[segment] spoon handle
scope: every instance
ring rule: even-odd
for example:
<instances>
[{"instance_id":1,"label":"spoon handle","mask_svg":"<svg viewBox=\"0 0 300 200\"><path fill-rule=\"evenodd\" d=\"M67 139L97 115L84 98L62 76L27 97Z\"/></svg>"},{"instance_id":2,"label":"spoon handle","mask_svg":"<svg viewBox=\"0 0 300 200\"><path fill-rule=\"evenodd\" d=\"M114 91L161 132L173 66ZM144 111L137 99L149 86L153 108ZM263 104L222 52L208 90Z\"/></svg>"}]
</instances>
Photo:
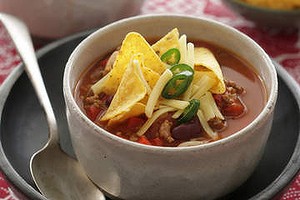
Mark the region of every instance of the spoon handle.
<instances>
[{"instance_id":1,"label":"spoon handle","mask_svg":"<svg viewBox=\"0 0 300 200\"><path fill-rule=\"evenodd\" d=\"M25 24L17 18L7 14L0 13L0 19L10 35L13 42L24 64L26 72L34 88L40 103L44 109L49 126L50 138L49 143L58 142L57 125L55 117L45 86L39 67L30 35L28 30Z\"/></svg>"}]
</instances>

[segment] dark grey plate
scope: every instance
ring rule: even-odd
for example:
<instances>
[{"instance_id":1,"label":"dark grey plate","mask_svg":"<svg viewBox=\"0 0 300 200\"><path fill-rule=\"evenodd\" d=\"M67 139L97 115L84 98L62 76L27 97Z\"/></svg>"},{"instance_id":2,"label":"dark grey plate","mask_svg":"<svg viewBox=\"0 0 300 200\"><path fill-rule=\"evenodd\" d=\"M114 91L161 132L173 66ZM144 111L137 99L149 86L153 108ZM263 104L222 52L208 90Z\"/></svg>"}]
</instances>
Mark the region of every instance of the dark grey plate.
<instances>
[{"instance_id":1,"label":"dark grey plate","mask_svg":"<svg viewBox=\"0 0 300 200\"><path fill-rule=\"evenodd\" d=\"M48 137L46 121L41 107L40 107L32 87L26 75L23 70L21 65L12 74L1 88L0 109L1 114L0 145L0 165L2 169L12 183L31 199L46 199L37 190L32 180L29 169L29 161L32 154L44 145ZM299 170L300 162L300 142L299 137L300 109L300 90L297 84L280 66L276 64L279 77L279 97L275 112L274 122L271 135L268 141L264 155L253 175L242 186L232 193L221 199L270 199L286 186L292 179ZM59 132L64 133L61 139L61 142L64 148L69 154L73 154L68 134L62 90L62 80L64 67L68 57L77 44L89 34L84 33L57 42L49 45L38 52L39 62L45 81L59 124Z\"/></svg>"}]
</instances>

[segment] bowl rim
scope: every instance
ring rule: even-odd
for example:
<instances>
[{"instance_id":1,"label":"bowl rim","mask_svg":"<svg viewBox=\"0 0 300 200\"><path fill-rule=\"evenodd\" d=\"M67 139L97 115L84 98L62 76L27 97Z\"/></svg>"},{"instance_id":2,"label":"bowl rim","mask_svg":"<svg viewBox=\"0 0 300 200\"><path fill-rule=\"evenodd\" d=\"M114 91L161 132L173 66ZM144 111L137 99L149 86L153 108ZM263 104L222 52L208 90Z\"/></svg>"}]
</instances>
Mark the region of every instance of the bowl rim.
<instances>
[{"instance_id":1,"label":"bowl rim","mask_svg":"<svg viewBox=\"0 0 300 200\"><path fill-rule=\"evenodd\" d=\"M238 139L243 135L251 131L252 127L256 129L262 125L260 124L268 118L267 116L271 115L275 107L278 93L278 86L277 73L274 65L270 58L266 53L255 41L245 34L230 26L214 20L200 17L188 16L180 14L153 14L151 15L141 15L122 19L105 26L95 31L82 41L80 43L71 54L66 64L63 79L63 92L67 108L76 112L75 117L80 119L90 129L102 134L106 138L121 144L127 145L138 150L145 151L158 151L162 150L166 152L171 152L175 153L189 151L197 151L200 149L207 149L228 144ZM98 35L111 29L116 29L120 24L142 20L162 18L166 17L176 19L180 18L184 18L187 20L199 20L203 22L208 22L220 27L222 27L235 34L239 35L245 39L256 51L260 52L267 64L271 77L272 83L268 97L268 98L263 109L253 121L243 128L230 136L208 143L194 146L182 147L167 147L147 145L142 144L121 138L111 133L100 127L93 122L85 115L76 102L73 94L73 90L70 85L70 79L69 77L72 70L72 63L74 59L88 40L91 40ZM100 137L99 134L95 137Z\"/></svg>"}]
</instances>

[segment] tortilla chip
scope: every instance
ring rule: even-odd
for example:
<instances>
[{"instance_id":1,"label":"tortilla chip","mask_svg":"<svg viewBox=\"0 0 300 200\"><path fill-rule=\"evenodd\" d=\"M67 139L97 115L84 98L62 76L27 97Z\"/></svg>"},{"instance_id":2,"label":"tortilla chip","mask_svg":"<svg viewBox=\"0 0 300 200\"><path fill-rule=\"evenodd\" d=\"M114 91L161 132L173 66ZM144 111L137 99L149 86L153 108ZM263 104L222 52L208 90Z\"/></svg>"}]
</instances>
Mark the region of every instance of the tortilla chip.
<instances>
[{"instance_id":1,"label":"tortilla chip","mask_svg":"<svg viewBox=\"0 0 300 200\"><path fill-rule=\"evenodd\" d=\"M149 86L151 90L153 88L160 76L160 74L159 74L150 68L146 67L144 61L144 55L140 53L133 55L132 60L131 62L135 62L139 67L141 70L141 74L139 75L144 76L140 78L142 79L146 82L145 84L147 88Z\"/></svg>"},{"instance_id":2,"label":"tortilla chip","mask_svg":"<svg viewBox=\"0 0 300 200\"><path fill-rule=\"evenodd\" d=\"M156 83L160 76L157 72L154 71L149 68L145 67L142 67L142 71L145 78L147 82L151 88L152 89Z\"/></svg>"},{"instance_id":3,"label":"tortilla chip","mask_svg":"<svg viewBox=\"0 0 300 200\"><path fill-rule=\"evenodd\" d=\"M206 75L212 78L213 79L214 79L213 81L215 82L215 77L216 77L214 73L215 72L210 71L212 70L208 70L205 68L202 69L204 70L197 70L194 72L193 83L196 84L197 84L198 81L205 75Z\"/></svg>"},{"instance_id":4,"label":"tortilla chip","mask_svg":"<svg viewBox=\"0 0 300 200\"><path fill-rule=\"evenodd\" d=\"M177 28L175 28L172 30L163 37L158 41L154 44L152 46L153 50L160 56L167 51L172 48L178 48L179 50L179 33Z\"/></svg>"},{"instance_id":5,"label":"tortilla chip","mask_svg":"<svg viewBox=\"0 0 300 200\"><path fill-rule=\"evenodd\" d=\"M144 66L154 71L159 74L162 74L166 69L165 65L151 47L148 43L143 37L143 36L138 33L134 32L129 32L126 36L122 44L121 48L111 71L110 75L103 85L102 91L108 94L114 94L117 90L121 81L124 72L131 60L134 55L140 53L144 55Z\"/></svg>"},{"instance_id":6,"label":"tortilla chip","mask_svg":"<svg viewBox=\"0 0 300 200\"><path fill-rule=\"evenodd\" d=\"M109 120L108 125L109 126L111 126L118 123L125 121L125 120L130 118L133 117L138 116L144 113L145 111L145 104L139 102L135 104L130 110L130 111L117 116L116 117Z\"/></svg>"},{"instance_id":7,"label":"tortilla chip","mask_svg":"<svg viewBox=\"0 0 300 200\"><path fill-rule=\"evenodd\" d=\"M130 111L140 100L144 98L147 92L146 86L141 78L137 67L131 62L132 63L127 64L128 66L125 71L118 88L110 105L108 109L104 115L101 119L101 121L104 121L112 119L118 116L119 115L123 115L126 113L130 112Z\"/></svg>"},{"instance_id":8,"label":"tortilla chip","mask_svg":"<svg viewBox=\"0 0 300 200\"><path fill-rule=\"evenodd\" d=\"M195 55L195 60L194 62L195 70L199 71L203 71L207 70L212 71L217 82L218 83L209 90L213 93L220 94L221 94L225 92L226 88L224 81L223 75L219 64L218 62L210 50L206 48L201 47L197 47L194 49ZM208 75L211 76L211 74Z\"/></svg>"}]
</instances>

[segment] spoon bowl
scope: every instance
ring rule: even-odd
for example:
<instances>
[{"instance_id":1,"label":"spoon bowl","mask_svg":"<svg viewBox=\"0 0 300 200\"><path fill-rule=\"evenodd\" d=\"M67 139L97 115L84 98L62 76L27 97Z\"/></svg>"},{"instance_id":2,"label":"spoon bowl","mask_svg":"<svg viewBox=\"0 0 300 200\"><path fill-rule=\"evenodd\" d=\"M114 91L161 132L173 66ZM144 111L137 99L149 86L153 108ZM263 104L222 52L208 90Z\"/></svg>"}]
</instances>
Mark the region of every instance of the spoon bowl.
<instances>
[{"instance_id":1,"label":"spoon bowl","mask_svg":"<svg viewBox=\"0 0 300 200\"><path fill-rule=\"evenodd\" d=\"M104 200L105 198L103 194L89 179L78 162L61 150L59 143L59 137L56 119L42 78L29 32L25 24L20 20L10 15L0 13L0 19L10 35L13 42L21 58L24 63L25 69L29 77L36 92L39 101L44 109L49 129L49 139L45 146L34 154L31 158L30 163L30 169L34 182L43 195L48 199L59 200L63 199L66 200L79 200L83 199L90 200Z\"/></svg>"}]
</instances>

